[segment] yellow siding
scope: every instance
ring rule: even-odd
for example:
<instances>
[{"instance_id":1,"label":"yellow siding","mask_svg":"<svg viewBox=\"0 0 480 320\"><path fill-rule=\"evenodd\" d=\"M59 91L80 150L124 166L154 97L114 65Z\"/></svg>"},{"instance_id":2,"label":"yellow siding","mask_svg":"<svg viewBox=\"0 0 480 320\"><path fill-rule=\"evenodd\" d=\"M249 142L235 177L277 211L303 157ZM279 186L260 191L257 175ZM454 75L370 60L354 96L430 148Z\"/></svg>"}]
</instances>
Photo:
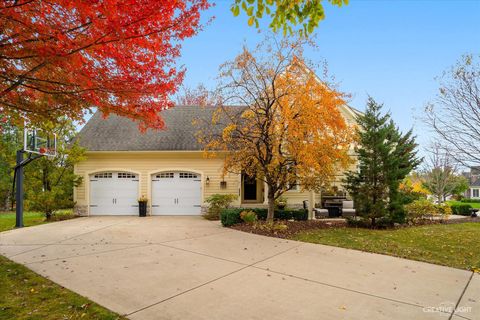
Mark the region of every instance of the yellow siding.
<instances>
[{"instance_id":1,"label":"yellow siding","mask_svg":"<svg viewBox=\"0 0 480 320\"><path fill-rule=\"evenodd\" d=\"M235 174L227 174L224 179L227 183L227 189L221 189L223 159L221 155L214 158L204 158L202 152L182 152L87 152L87 160L80 163L75 166L75 173L83 177L83 183L74 189L74 196L75 200L79 206L88 206L89 198L88 182L90 174L103 171L129 171L139 174L139 194L151 198L150 188L151 182L151 175L158 172L165 171L182 170L196 172L202 174L202 192L203 200L209 196L216 193L225 194L235 194L239 196L238 200L232 205L240 205L240 176ZM284 196L287 199L288 205L294 205L298 206L302 205L303 201L309 199L309 191L292 190L285 193ZM339 175L335 184L341 188L341 181L343 177ZM320 200L320 194L316 194L315 200L318 204ZM209 185L205 184L207 176L209 179ZM259 204L263 204L261 200Z\"/></svg>"},{"instance_id":2,"label":"yellow siding","mask_svg":"<svg viewBox=\"0 0 480 320\"><path fill-rule=\"evenodd\" d=\"M84 206L88 205L88 187L89 175L95 172L108 171L129 171L139 174L140 186L139 194L145 195L150 199L150 187L151 175L160 171L181 170L196 172L202 174L202 189L203 199L215 193L226 193L239 194L239 179L238 175L228 174L225 178L227 185L227 189L220 189L220 183L222 180L222 172L223 160L221 157L205 159L202 152L87 152L87 160L80 163L75 166L75 173L83 177L83 183L79 186L75 188L75 198L77 205ZM209 177L209 185L206 184L206 177Z\"/></svg>"}]
</instances>

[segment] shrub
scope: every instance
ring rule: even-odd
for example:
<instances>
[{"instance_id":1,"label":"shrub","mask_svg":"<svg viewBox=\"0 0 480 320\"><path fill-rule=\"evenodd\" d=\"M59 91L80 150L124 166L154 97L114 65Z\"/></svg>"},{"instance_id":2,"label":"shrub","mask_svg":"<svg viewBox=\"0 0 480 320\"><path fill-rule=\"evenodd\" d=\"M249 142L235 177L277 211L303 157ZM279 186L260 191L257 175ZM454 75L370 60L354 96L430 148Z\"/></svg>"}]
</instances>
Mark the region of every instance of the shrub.
<instances>
[{"instance_id":1,"label":"shrub","mask_svg":"<svg viewBox=\"0 0 480 320\"><path fill-rule=\"evenodd\" d=\"M205 200L209 205L208 212L204 214L204 218L208 220L218 220L220 217L220 213L222 209L228 208L231 203L238 198L236 194L214 194L209 197Z\"/></svg>"},{"instance_id":2,"label":"shrub","mask_svg":"<svg viewBox=\"0 0 480 320\"><path fill-rule=\"evenodd\" d=\"M443 216L447 216L451 214L452 210L448 204L435 204L430 201L426 199L421 199L413 202L405 206L406 212L407 213L406 218L407 222L414 222L420 219L430 218L430 217L439 215Z\"/></svg>"},{"instance_id":3,"label":"shrub","mask_svg":"<svg viewBox=\"0 0 480 320\"><path fill-rule=\"evenodd\" d=\"M480 203L480 199L476 199L462 198L460 201L464 203Z\"/></svg>"},{"instance_id":4,"label":"shrub","mask_svg":"<svg viewBox=\"0 0 480 320\"><path fill-rule=\"evenodd\" d=\"M245 210L244 209L238 208L232 208L228 209L225 209L221 210L220 217L221 222L224 227L228 227L242 222L242 220L240 216L240 213Z\"/></svg>"},{"instance_id":5,"label":"shrub","mask_svg":"<svg viewBox=\"0 0 480 320\"><path fill-rule=\"evenodd\" d=\"M290 210L275 210L274 215L274 219L277 220L291 220L293 217L292 211Z\"/></svg>"},{"instance_id":6,"label":"shrub","mask_svg":"<svg viewBox=\"0 0 480 320\"><path fill-rule=\"evenodd\" d=\"M291 212L294 220L297 221L304 221L308 220L308 210L300 209L298 210L292 210Z\"/></svg>"},{"instance_id":7,"label":"shrub","mask_svg":"<svg viewBox=\"0 0 480 320\"><path fill-rule=\"evenodd\" d=\"M260 220L266 220L268 211L268 209L260 208L255 208L250 210L253 211L257 214L257 218Z\"/></svg>"},{"instance_id":8,"label":"shrub","mask_svg":"<svg viewBox=\"0 0 480 320\"><path fill-rule=\"evenodd\" d=\"M406 205L405 207L406 213L406 220L409 222L413 222L420 219L427 217L427 216L435 214L436 210L434 203L426 199L419 199L421 200L416 200L411 203Z\"/></svg>"},{"instance_id":9,"label":"shrub","mask_svg":"<svg viewBox=\"0 0 480 320\"><path fill-rule=\"evenodd\" d=\"M253 211L242 211L240 214L240 218L246 223L250 224L254 223L257 219L257 216L255 212Z\"/></svg>"},{"instance_id":10,"label":"shrub","mask_svg":"<svg viewBox=\"0 0 480 320\"><path fill-rule=\"evenodd\" d=\"M469 216L471 213L470 208L471 210L472 206L468 204L453 204L450 206L453 214L460 215Z\"/></svg>"},{"instance_id":11,"label":"shrub","mask_svg":"<svg viewBox=\"0 0 480 320\"><path fill-rule=\"evenodd\" d=\"M248 222L241 218L241 212L252 212L256 215L256 220L266 221L268 209L260 208L254 208L250 209L244 208L226 208L221 210L220 217L221 222L223 226L228 227L235 224L240 223L243 221ZM302 221L308 219L308 211L303 209L297 210L275 210L274 220L289 220L293 219L296 221Z\"/></svg>"},{"instance_id":12,"label":"shrub","mask_svg":"<svg viewBox=\"0 0 480 320\"><path fill-rule=\"evenodd\" d=\"M284 197L279 197L275 202L275 208L280 210L284 210L287 205L287 199Z\"/></svg>"}]
</instances>

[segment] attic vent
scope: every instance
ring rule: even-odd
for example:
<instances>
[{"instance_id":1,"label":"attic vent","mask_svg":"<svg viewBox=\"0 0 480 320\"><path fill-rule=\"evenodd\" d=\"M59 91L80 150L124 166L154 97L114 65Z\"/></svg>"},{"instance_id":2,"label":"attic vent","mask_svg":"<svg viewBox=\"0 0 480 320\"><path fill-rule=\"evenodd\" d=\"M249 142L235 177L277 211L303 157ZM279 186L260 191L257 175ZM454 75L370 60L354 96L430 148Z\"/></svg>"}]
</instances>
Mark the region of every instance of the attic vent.
<instances>
[{"instance_id":1,"label":"attic vent","mask_svg":"<svg viewBox=\"0 0 480 320\"><path fill-rule=\"evenodd\" d=\"M180 172L179 174L179 178L187 179L191 179L198 178L198 175L193 173L184 172Z\"/></svg>"},{"instance_id":2,"label":"attic vent","mask_svg":"<svg viewBox=\"0 0 480 320\"><path fill-rule=\"evenodd\" d=\"M104 172L102 173L98 173L93 176L96 178L112 178L113 174L112 172Z\"/></svg>"},{"instance_id":3,"label":"attic vent","mask_svg":"<svg viewBox=\"0 0 480 320\"><path fill-rule=\"evenodd\" d=\"M131 179L136 178L136 175L131 173L123 172L119 172L118 174L118 178L129 178Z\"/></svg>"},{"instance_id":4,"label":"attic vent","mask_svg":"<svg viewBox=\"0 0 480 320\"><path fill-rule=\"evenodd\" d=\"M174 173L172 172L165 172L163 173L158 174L157 173L156 178L174 178Z\"/></svg>"}]
</instances>

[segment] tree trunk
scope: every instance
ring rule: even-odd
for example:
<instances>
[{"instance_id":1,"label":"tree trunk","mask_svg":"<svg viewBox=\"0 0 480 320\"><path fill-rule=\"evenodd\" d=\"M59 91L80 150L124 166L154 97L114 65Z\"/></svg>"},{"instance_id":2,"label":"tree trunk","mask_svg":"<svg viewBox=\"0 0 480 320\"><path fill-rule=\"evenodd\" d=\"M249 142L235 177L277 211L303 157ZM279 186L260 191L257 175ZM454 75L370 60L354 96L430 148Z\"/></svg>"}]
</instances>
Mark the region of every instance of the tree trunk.
<instances>
[{"instance_id":1,"label":"tree trunk","mask_svg":"<svg viewBox=\"0 0 480 320\"><path fill-rule=\"evenodd\" d=\"M274 196L269 194L268 197L268 206L267 221L272 222L274 217L274 215L275 201Z\"/></svg>"}]
</instances>

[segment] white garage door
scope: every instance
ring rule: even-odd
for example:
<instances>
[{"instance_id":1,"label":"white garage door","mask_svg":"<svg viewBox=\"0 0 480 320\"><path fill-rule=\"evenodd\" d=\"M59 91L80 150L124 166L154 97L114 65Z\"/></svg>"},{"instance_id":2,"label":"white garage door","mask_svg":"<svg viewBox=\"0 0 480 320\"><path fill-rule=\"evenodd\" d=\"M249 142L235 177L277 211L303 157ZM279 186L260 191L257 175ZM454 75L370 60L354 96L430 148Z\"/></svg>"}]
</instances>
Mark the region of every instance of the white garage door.
<instances>
[{"instance_id":1,"label":"white garage door","mask_svg":"<svg viewBox=\"0 0 480 320\"><path fill-rule=\"evenodd\" d=\"M90 215L138 215L138 190L139 178L137 174L126 172L102 172L90 176Z\"/></svg>"},{"instance_id":2,"label":"white garage door","mask_svg":"<svg viewBox=\"0 0 480 320\"><path fill-rule=\"evenodd\" d=\"M201 179L199 174L188 172L162 172L152 176L152 215L201 215Z\"/></svg>"}]
</instances>

